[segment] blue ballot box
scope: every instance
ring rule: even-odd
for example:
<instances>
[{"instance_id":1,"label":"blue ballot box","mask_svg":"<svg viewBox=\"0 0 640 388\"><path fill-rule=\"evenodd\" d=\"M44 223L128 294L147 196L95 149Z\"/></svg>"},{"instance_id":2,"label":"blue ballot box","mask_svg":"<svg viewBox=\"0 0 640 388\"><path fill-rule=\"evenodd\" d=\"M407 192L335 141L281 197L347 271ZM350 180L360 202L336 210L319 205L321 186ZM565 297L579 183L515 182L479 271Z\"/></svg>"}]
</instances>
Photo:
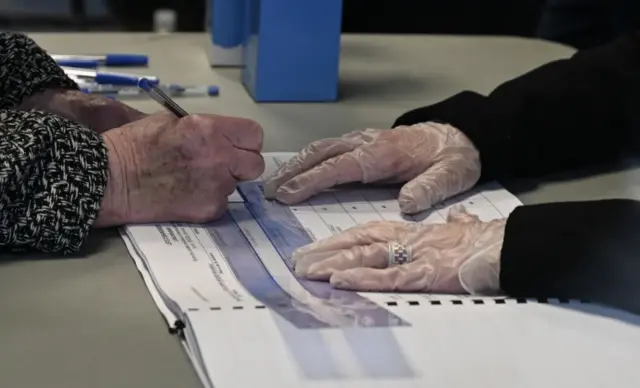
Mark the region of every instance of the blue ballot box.
<instances>
[{"instance_id":1,"label":"blue ballot box","mask_svg":"<svg viewBox=\"0 0 640 388\"><path fill-rule=\"evenodd\" d=\"M212 47L209 57L211 66L243 66L243 46L248 31L245 25L246 19L245 7L247 4L247 0L209 0L209 27L212 43Z\"/></svg>"},{"instance_id":2,"label":"blue ballot box","mask_svg":"<svg viewBox=\"0 0 640 388\"><path fill-rule=\"evenodd\" d=\"M242 81L253 99L258 102L298 102L331 101L336 100L338 96L341 20L342 16L342 0L246 0L246 18L247 37L244 44L244 66L242 72Z\"/></svg>"}]
</instances>

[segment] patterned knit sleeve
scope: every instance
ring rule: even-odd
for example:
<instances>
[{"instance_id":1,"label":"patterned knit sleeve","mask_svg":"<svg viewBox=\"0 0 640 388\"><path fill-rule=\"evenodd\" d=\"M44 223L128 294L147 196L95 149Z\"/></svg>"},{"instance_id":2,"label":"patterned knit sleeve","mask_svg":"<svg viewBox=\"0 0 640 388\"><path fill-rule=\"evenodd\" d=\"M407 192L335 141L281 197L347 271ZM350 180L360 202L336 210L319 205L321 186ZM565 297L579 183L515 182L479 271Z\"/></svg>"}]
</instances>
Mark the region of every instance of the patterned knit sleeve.
<instances>
[{"instance_id":1,"label":"patterned knit sleeve","mask_svg":"<svg viewBox=\"0 0 640 388\"><path fill-rule=\"evenodd\" d=\"M108 178L107 151L101 136L86 128L56 115L35 111L0 110L0 248L11 251L33 250L66 254L76 252L83 244L98 214Z\"/></svg>"},{"instance_id":2,"label":"patterned knit sleeve","mask_svg":"<svg viewBox=\"0 0 640 388\"><path fill-rule=\"evenodd\" d=\"M23 34L11 32L0 32L0 110L15 107L34 94L49 89L78 89L78 85L70 79L49 55L29 37Z\"/></svg>"}]
</instances>

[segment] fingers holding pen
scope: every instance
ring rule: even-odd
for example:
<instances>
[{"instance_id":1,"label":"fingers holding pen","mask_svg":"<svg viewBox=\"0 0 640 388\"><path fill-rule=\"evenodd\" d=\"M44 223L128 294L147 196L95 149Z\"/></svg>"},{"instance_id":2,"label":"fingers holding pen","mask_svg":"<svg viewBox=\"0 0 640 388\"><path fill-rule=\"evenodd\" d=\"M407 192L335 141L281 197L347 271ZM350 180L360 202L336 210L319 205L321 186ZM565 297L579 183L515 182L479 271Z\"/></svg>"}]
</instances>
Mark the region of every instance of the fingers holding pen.
<instances>
[{"instance_id":1,"label":"fingers holding pen","mask_svg":"<svg viewBox=\"0 0 640 388\"><path fill-rule=\"evenodd\" d=\"M264 172L265 164L260 152L262 144L262 130L251 120L229 118L213 115L190 115L180 118L165 111L161 111L127 125L107 131L104 135L114 146L109 160L115 165L110 178L110 187L125 187L114 194L115 200L107 202L120 206L124 202L128 205L126 211L120 211L124 216L117 219L105 217L116 212L109 209L103 209L104 216L100 219L101 225L113 225L125 223L172 222L205 222L219 217L227 209L227 196L234 191L239 181L254 180Z\"/></svg>"}]
</instances>

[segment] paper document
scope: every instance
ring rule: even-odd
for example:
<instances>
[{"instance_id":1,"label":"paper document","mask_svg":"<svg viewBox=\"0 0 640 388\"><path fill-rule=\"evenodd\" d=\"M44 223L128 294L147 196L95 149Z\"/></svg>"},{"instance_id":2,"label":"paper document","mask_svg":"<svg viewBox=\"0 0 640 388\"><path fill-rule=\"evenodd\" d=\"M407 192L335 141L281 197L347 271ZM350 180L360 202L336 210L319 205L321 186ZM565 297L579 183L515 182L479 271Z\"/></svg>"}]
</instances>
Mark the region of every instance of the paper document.
<instances>
[{"instance_id":1,"label":"paper document","mask_svg":"<svg viewBox=\"0 0 640 388\"><path fill-rule=\"evenodd\" d=\"M327 283L297 279L292 272L291 254L296 248L370 221L383 220L403 220L422 223L443 223L451 206L458 203L484 220L507 217L512 210L521 204L517 198L496 184L488 185L448 200L416 216L402 216L397 201L398 189L366 187L348 188L328 191L294 207L264 199L260 180L241 184L230 199L228 212L219 220L204 225L182 224L130 225L123 229L123 237L161 312L170 324L183 328L186 345L205 385L220 388L259 385L263 387L411 387L442 386L458 388L499 387L492 371L498 362L507 362L512 369L503 387L565 386L547 376L532 377L525 365L513 359L513 354L520 354L514 346L521 346L537 353L541 342L550 341L577 349L589 345L574 333L589 334L592 342L605 350L615 345L621 349L621 357L640 357L640 333L637 328L593 317L567 332L561 324L576 322L583 313L549 304L544 305L494 298L415 294L359 293L335 290ZM266 154L267 175L293 154ZM528 362L545 362L571 356L565 350L539 358L536 354L525 356ZM472 367L464 373L454 372L452 367L467 362L486 363L487 370ZM605 353L589 361L603 365L612 365L627 370ZM572 381L570 386L600 387L589 378ZM591 335L606 327L616 332L605 339ZM560 379L570 378L575 371L559 370ZM640 385L640 373L629 381Z\"/></svg>"}]
</instances>

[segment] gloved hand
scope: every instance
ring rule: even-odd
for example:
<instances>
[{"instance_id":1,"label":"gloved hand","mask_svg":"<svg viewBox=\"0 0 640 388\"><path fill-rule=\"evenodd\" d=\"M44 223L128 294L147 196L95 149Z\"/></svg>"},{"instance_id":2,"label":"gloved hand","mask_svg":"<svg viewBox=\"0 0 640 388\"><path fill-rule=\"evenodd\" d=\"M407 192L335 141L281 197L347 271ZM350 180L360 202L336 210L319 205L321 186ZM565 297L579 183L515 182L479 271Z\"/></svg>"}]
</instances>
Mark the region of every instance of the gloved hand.
<instances>
[{"instance_id":1,"label":"gloved hand","mask_svg":"<svg viewBox=\"0 0 640 388\"><path fill-rule=\"evenodd\" d=\"M500 254L504 235L506 220L480 221L477 216L468 214L462 206L452 207L446 223L429 225L404 222L380 221L359 225L347 231L298 249L292 255L296 275L310 280L329 281L335 288L357 291L386 292L413 292L491 294L499 291Z\"/></svg>"},{"instance_id":2,"label":"gloved hand","mask_svg":"<svg viewBox=\"0 0 640 388\"><path fill-rule=\"evenodd\" d=\"M353 182L372 183L390 183L407 182L400 191L399 202L402 211L409 214L420 212L447 198L465 191L474 186L479 179L481 167L478 151L464 134L452 126L430 122L386 130L370 129L350 133L336 139L327 139L313 142L272 175L265 180L265 196L270 199L276 199L286 204L295 204L305 200L318 193L335 185Z\"/></svg>"},{"instance_id":3,"label":"gloved hand","mask_svg":"<svg viewBox=\"0 0 640 388\"><path fill-rule=\"evenodd\" d=\"M142 119L108 131L102 135L107 149L109 162L109 180L98 218L93 226L106 227L130 223L171 222L191 222L198 223L212 220L223 214L227 207L227 198L235 189L238 182L256 179L264 172L265 164L260 152L263 140L262 128L253 121L240 118L211 115L192 115L179 119L167 111L162 111Z\"/></svg>"},{"instance_id":4,"label":"gloved hand","mask_svg":"<svg viewBox=\"0 0 640 388\"><path fill-rule=\"evenodd\" d=\"M118 101L102 96L90 95L77 90L65 90L50 89L35 94L24 101L18 106L18 110L37 110L55 114L73 121L100 133L146 117L146 114Z\"/></svg>"}]
</instances>

